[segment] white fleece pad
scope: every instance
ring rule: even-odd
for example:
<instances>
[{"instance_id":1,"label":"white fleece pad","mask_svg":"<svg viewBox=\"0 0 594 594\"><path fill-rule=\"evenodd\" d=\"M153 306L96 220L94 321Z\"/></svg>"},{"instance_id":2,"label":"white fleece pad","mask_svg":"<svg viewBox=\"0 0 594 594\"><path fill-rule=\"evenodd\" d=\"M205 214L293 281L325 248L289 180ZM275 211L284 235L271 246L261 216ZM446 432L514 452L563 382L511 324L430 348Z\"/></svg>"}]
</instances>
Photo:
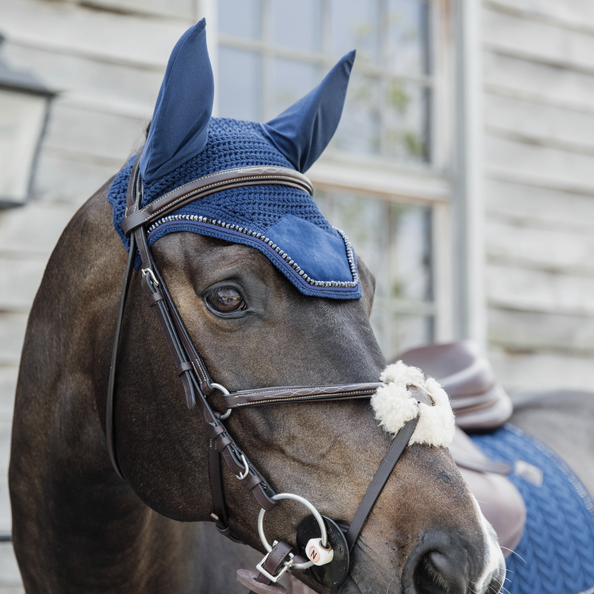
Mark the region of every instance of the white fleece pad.
<instances>
[{"instance_id":1,"label":"white fleece pad","mask_svg":"<svg viewBox=\"0 0 594 594\"><path fill-rule=\"evenodd\" d=\"M448 396L438 383L432 378L425 379L424 375L420 369L405 365L401 360L385 369L379 379L384 383L371 398L371 404L381 427L395 436L406 423L419 415L419 422L409 442L441 447L447 447L453 439L455 428L455 420ZM426 392L434 402L434 406L418 403L408 390L406 386L414 386Z\"/></svg>"}]
</instances>

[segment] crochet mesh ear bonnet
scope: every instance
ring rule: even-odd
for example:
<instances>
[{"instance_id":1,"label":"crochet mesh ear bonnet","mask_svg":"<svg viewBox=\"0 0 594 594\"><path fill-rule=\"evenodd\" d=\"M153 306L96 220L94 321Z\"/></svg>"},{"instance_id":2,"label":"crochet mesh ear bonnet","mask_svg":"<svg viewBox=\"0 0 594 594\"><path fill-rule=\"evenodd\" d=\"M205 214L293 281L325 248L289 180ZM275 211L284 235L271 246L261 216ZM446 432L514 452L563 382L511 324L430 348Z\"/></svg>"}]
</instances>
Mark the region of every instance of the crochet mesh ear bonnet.
<instances>
[{"instance_id":1,"label":"crochet mesh ear bonnet","mask_svg":"<svg viewBox=\"0 0 594 594\"><path fill-rule=\"evenodd\" d=\"M330 141L339 123L355 51L349 53L336 64L320 85L276 118L265 124L211 116L214 91L212 71L206 45L204 19L183 35L173 50L159 94L146 144L140 160L140 170L143 183L143 206L190 181L225 170L250 166L277 166L293 168L303 173L314 163ZM259 250L305 295L344 299L354 299L362 297L354 253L345 234L328 223L309 194L302 190L284 185L253 185L224 190L193 201L154 223L148 229L149 245L170 232L189 231L251 246ZM127 250L130 244L122 231L128 182L136 157L132 157L115 178L108 193L108 199L113 206L113 223Z\"/></svg>"}]
</instances>

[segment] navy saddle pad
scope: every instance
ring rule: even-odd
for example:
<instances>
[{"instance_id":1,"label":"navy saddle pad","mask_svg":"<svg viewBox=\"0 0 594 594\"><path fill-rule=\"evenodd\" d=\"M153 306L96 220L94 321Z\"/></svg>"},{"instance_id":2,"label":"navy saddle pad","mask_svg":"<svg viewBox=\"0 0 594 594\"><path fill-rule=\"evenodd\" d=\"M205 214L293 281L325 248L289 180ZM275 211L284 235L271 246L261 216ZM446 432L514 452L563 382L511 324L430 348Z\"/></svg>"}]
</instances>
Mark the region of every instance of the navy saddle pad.
<instances>
[{"instance_id":1,"label":"navy saddle pad","mask_svg":"<svg viewBox=\"0 0 594 594\"><path fill-rule=\"evenodd\" d=\"M526 503L527 515L525 531L515 551L506 561L507 573L503 593L516 594L594 594L594 502L581 482L570 468L551 450L541 442L513 425L508 424L492 433L470 436L475 443L490 459L507 462L515 469L509 478L519 490Z\"/></svg>"}]
</instances>

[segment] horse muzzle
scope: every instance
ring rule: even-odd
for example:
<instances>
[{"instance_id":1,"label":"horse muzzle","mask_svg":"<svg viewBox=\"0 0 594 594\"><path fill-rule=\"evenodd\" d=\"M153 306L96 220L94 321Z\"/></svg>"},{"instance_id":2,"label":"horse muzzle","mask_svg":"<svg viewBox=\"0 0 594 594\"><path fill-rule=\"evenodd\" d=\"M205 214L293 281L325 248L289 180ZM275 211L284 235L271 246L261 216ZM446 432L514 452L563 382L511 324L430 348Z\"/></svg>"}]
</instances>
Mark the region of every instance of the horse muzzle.
<instances>
[{"instance_id":1,"label":"horse muzzle","mask_svg":"<svg viewBox=\"0 0 594 594\"><path fill-rule=\"evenodd\" d=\"M480 547L474 547L464 536L450 532L432 531L424 535L420 542L412 552L404 565L402 577L402 594L466 594L470 592L477 594L498 594L502 587L505 576L505 563L494 533L492 534L484 527L483 533L485 550L483 554L479 553ZM480 557L481 562L477 563L476 557Z\"/></svg>"}]
</instances>

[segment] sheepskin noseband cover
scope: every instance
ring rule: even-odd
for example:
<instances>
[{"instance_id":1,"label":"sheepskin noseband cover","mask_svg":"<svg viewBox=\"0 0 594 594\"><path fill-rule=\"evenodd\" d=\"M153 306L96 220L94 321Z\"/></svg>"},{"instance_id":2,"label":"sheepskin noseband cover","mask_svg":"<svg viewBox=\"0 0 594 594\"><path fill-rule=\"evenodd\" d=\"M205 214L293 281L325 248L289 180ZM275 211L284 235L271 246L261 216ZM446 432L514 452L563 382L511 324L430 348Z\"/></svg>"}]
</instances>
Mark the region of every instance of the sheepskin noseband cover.
<instances>
[{"instance_id":1,"label":"sheepskin noseband cover","mask_svg":"<svg viewBox=\"0 0 594 594\"><path fill-rule=\"evenodd\" d=\"M416 443L440 447L447 447L452 441L455 429L455 419L448 397L437 381L432 378L425 379L423 372L419 369L405 365L401 360L385 369L379 379L384 383L371 398L371 403L376 418L384 430L393 435L397 434L404 424L418 416L419 420L416 428L408 444ZM414 386L426 392L433 402L433 406L418 402L408 390L408 386Z\"/></svg>"}]
</instances>

